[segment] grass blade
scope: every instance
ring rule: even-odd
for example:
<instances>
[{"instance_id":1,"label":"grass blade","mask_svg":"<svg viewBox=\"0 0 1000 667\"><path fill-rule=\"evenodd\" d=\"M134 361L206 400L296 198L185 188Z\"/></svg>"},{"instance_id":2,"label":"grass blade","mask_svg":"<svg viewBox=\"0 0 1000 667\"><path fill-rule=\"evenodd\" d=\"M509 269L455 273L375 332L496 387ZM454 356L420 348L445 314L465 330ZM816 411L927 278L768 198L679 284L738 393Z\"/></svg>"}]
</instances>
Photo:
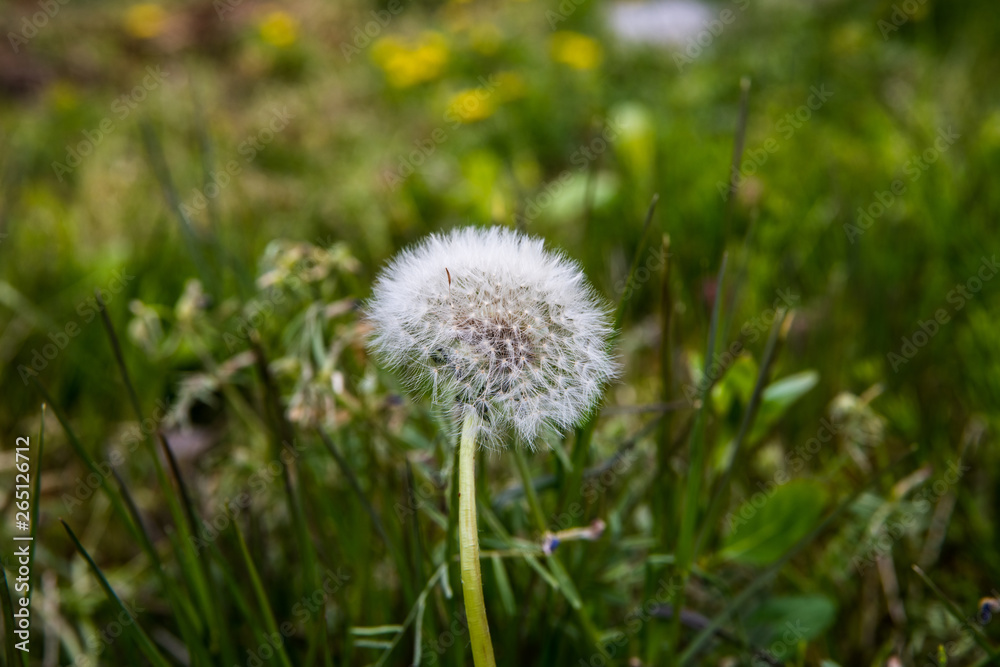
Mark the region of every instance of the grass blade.
<instances>
[{"instance_id":1,"label":"grass blade","mask_svg":"<svg viewBox=\"0 0 1000 667\"><path fill-rule=\"evenodd\" d=\"M739 186L738 180L744 149L749 107L749 96L751 81L749 77L742 77L740 81L741 96L740 101L740 108L733 148L728 191L722 233L724 239L729 229L733 206L733 202Z\"/></svg>"},{"instance_id":2,"label":"grass blade","mask_svg":"<svg viewBox=\"0 0 1000 667\"><path fill-rule=\"evenodd\" d=\"M145 546L152 544L143 530L141 524L134 524L124 506L121 499L107 483L107 476L103 473L89 453L85 449L65 417L42 384L33 375L30 380L45 402L52 410L67 436L70 446L91 472L97 476L99 488L106 494L113 508L120 518L136 539ZM155 553L150 549L146 549L152 560L156 558Z\"/></svg>"},{"instance_id":3,"label":"grass blade","mask_svg":"<svg viewBox=\"0 0 1000 667\"><path fill-rule=\"evenodd\" d=\"M185 513L182 509L177 492L164 470L151 435L147 432L144 437L159 484L162 489L175 526L181 536L175 551L186 582L194 594L205 617L215 621L206 623L210 633L212 649L218 649L222 641L218 633L226 627L213 602L213 596L209 594L208 574L203 561L194 553L192 536L198 528L188 498ZM117 366L137 419L142 424L145 420L140 402L126 365L119 340L99 291L94 291L103 326L108 337ZM168 461L172 461L173 457L161 433L157 439L162 444ZM179 484L180 477L174 461L175 476Z\"/></svg>"},{"instance_id":4,"label":"grass blade","mask_svg":"<svg viewBox=\"0 0 1000 667\"><path fill-rule=\"evenodd\" d=\"M683 609L685 590L693 561L695 528L698 516L698 503L707 455L704 439L704 432L710 386L698 398L699 402L691 434L689 472L684 490L680 531L676 553L675 569L681 580L672 602L674 609ZM715 295L704 362L703 375L708 377L714 354L716 336L721 314L723 288L728 256L727 252L723 254L715 285ZM680 614L675 614L672 618L669 634L669 644L673 650L677 647L680 635Z\"/></svg>"},{"instance_id":5,"label":"grass blade","mask_svg":"<svg viewBox=\"0 0 1000 667\"><path fill-rule=\"evenodd\" d=\"M665 233L662 238L661 249L664 265L661 283L660 328L660 363L661 401L666 405L670 405L674 394L673 345L673 317L674 303L670 280L672 263L670 259L670 238ZM656 463L658 476L662 479L669 479L671 474L670 461L672 450L673 414L665 414L658 437ZM667 544L670 536L671 524L668 511L671 493L666 484L660 484L654 490L654 505L659 511L653 510L657 528L655 535L663 544Z\"/></svg>"},{"instance_id":6,"label":"grass blade","mask_svg":"<svg viewBox=\"0 0 1000 667\"><path fill-rule=\"evenodd\" d=\"M694 531L697 518L698 501L707 453L704 444L704 431L708 391L699 396L700 401L695 418L691 439L691 453L690 470L685 489L681 531L677 549L677 561L682 577L686 577L694 556ZM717 329L720 319L722 299L722 289L727 263L727 254L724 253L717 276L715 296L703 370L704 376L708 376L714 354ZM683 609L683 604L676 604L674 608Z\"/></svg>"},{"instance_id":7,"label":"grass blade","mask_svg":"<svg viewBox=\"0 0 1000 667\"><path fill-rule=\"evenodd\" d=\"M627 286L620 298L614 315L613 324L613 328L615 332L620 330L623 319L626 306L626 301L625 296L628 292L628 286L634 285L634 279L640 260L640 258L645 246L645 241L659 198L659 194L654 194L650 202L644 222L643 227L635 253L634 253L625 285Z\"/></svg>"},{"instance_id":8,"label":"grass blade","mask_svg":"<svg viewBox=\"0 0 1000 667\"><path fill-rule=\"evenodd\" d=\"M968 628L977 644L992 658L1000 657L1000 651L993 647L979 625L970 623L963 615L960 608L940 589L918 565L912 564L912 569L945 605L949 612L964 628Z\"/></svg>"},{"instance_id":9,"label":"grass blade","mask_svg":"<svg viewBox=\"0 0 1000 667\"><path fill-rule=\"evenodd\" d=\"M149 121L144 118L139 124L144 147L155 177L160 184L169 208L173 211L179 221L183 239L201 280L210 293L219 297L221 293L219 282L206 257L200 240L191 221L185 211L172 180L162 146L156 133Z\"/></svg>"},{"instance_id":10,"label":"grass blade","mask_svg":"<svg viewBox=\"0 0 1000 667\"><path fill-rule=\"evenodd\" d=\"M298 456L293 449L295 432L283 409L279 390L271 373L268 359L257 335L251 335L250 342L258 375L263 383L265 405L270 414L271 428L277 439L274 453L284 464L280 468L299 553L302 558L303 585L306 591L314 591L318 586L317 559L313 543L310 539L306 521L301 489L301 479L297 468ZM308 656L313 655L326 631L325 618L318 615L314 618L310 634ZM282 458L283 453L289 454L291 458ZM293 468L297 472L294 481L292 474Z\"/></svg>"},{"instance_id":11,"label":"grass blade","mask_svg":"<svg viewBox=\"0 0 1000 667\"><path fill-rule=\"evenodd\" d=\"M317 429L322 441L342 472L370 518L376 531L385 544L387 549L393 549L381 519L373 507L350 466L328 433L323 429Z\"/></svg>"},{"instance_id":12,"label":"grass blade","mask_svg":"<svg viewBox=\"0 0 1000 667\"><path fill-rule=\"evenodd\" d=\"M122 522L139 542L154 567L154 571L177 616L180 627L190 647L198 645L195 639L194 619L178 594L176 586L167 577L157 552L143 524L140 513L124 483L116 471L112 468L112 473L118 485L117 493L107 482L107 476L103 473L83 446L61 411L53 401L45 388L32 376L30 379L47 404L52 410L67 436L71 446L92 472L97 475L99 488L104 491L117 515Z\"/></svg>"},{"instance_id":13,"label":"grass blade","mask_svg":"<svg viewBox=\"0 0 1000 667\"><path fill-rule=\"evenodd\" d=\"M155 667L170 667L168 662L151 640L128 609L121 601L99 568L68 525L64 520L59 519L78 551L84 558L109 599L130 621L127 625L128 629L132 633L144 655Z\"/></svg>"},{"instance_id":14,"label":"grass blade","mask_svg":"<svg viewBox=\"0 0 1000 667\"><path fill-rule=\"evenodd\" d=\"M257 569L251 557L241 528L236 520L231 516L231 520L235 530L241 555L250 578L251 586L264 620L263 624L270 636L282 636L279 632L275 617ZM274 648L283 667L291 667L291 663L285 649L284 641Z\"/></svg>"}]
</instances>

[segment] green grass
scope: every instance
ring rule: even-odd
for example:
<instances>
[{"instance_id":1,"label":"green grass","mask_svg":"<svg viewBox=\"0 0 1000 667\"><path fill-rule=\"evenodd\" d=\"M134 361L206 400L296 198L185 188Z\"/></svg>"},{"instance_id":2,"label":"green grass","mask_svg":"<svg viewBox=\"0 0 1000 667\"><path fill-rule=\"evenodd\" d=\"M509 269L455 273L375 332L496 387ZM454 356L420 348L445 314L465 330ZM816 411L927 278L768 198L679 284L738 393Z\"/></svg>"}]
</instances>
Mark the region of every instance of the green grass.
<instances>
[{"instance_id":1,"label":"green grass","mask_svg":"<svg viewBox=\"0 0 1000 667\"><path fill-rule=\"evenodd\" d=\"M456 443L432 406L367 357L360 308L385 260L429 232L471 223L520 226L577 259L615 312L623 374L590 421L541 450L478 454L476 487L486 611L498 665L698 664L881 665L894 655L909 664L988 665L1000 649L998 623L979 623L980 598L1000 596L996 432L1000 392L1000 286L989 273L998 238L1000 144L999 34L992 4L928 2L883 36L894 2L751 3L681 69L668 51L622 45L608 32L604 3L584 2L555 27L592 38L562 54L549 26L558 3L326 3L252 4L164 3L161 11L105 0L61 5L36 34L0 61L0 442L40 433L33 479L32 654L26 661L12 647L14 493L3 494L0 664L470 665L460 581ZM593 525L606 525L599 539L565 539L551 556L543 553L544 534ZM4 34L19 33L39 6L21 2L0 16ZM0 457L0 488L14 488L13 456Z\"/></svg>"}]
</instances>

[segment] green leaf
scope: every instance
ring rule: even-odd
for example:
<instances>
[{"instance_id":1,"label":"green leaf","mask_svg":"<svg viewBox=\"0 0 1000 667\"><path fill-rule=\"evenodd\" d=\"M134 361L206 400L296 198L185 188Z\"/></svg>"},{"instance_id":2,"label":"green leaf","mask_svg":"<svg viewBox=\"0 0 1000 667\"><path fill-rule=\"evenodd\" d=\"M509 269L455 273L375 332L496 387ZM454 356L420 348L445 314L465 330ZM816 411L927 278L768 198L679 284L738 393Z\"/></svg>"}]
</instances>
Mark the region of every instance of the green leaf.
<instances>
[{"instance_id":1,"label":"green leaf","mask_svg":"<svg viewBox=\"0 0 1000 667\"><path fill-rule=\"evenodd\" d=\"M725 559L758 566L767 565L777 560L819 522L826 502L826 491L814 481L796 480L777 487L775 481L771 481L744 501L740 508L726 516L726 522L731 529L725 540L720 556Z\"/></svg>"},{"instance_id":2,"label":"green leaf","mask_svg":"<svg viewBox=\"0 0 1000 667\"><path fill-rule=\"evenodd\" d=\"M786 377L772 383L764 390L763 399L764 404L771 404L782 409L786 408L811 389L818 383L819 375L816 371L806 370Z\"/></svg>"},{"instance_id":3,"label":"green leaf","mask_svg":"<svg viewBox=\"0 0 1000 667\"><path fill-rule=\"evenodd\" d=\"M759 370L757 364L749 355L741 354L732 363L728 371L720 378L711 391L712 406L716 414L725 415L731 410L734 402L738 400L745 406L750 399Z\"/></svg>"},{"instance_id":4,"label":"green leaf","mask_svg":"<svg viewBox=\"0 0 1000 667\"><path fill-rule=\"evenodd\" d=\"M768 600L750 614L746 622L757 646L770 647L779 639L790 646L801 641L808 641L823 634L834 622L837 611L834 601L822 595L779 596ZM775 655L781 660L787 656Z\"/></svg>"},{"instance_id":5,"label":"green leaf","mask_svg":"<svg viewBox=\"0 0 1000 667\"><path fill-rule=\"evenodd\" d=\"M772 427L788 408L816 385L819 380L819 374L813 370L807 370L783 378L772 383L765 388L762 395L760 409L749 438L751 442L757 440Z\"/></svg>"}]
</instances>

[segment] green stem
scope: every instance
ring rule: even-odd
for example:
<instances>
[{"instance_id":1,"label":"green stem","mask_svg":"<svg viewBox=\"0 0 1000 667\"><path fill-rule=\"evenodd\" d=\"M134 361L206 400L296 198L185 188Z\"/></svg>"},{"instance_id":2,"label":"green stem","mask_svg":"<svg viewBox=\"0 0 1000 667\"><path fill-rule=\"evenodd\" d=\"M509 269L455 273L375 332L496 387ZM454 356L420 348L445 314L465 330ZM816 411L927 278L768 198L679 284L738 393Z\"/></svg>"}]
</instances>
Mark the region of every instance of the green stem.
<instances>
[{"instance_id":1,"label":"green stem","mask_svg":"<svg viewBox=\"0 0 1000 667\"><path fill-rule=\"evenodd\" d=\"M477 520L475 485L475 465L476 437L479 425L479 421L475 413L470 411L465 415L459 449L459 520L458 527L460 546L461 579L475 667L496 667L486 613L482 585Z\"/></svg>"},{"instance_id":2,"label":"green stem","mask_svg":"<svg viewBox=\"0 0 1000 667\"><path fill-rule=\"evenodd\" d=\"M542 510L527 463L519 445L512 448L522 482L529 508L539 530L543 533L547 530L547 526L544 514Z\"/></svg>"}]
</instances>

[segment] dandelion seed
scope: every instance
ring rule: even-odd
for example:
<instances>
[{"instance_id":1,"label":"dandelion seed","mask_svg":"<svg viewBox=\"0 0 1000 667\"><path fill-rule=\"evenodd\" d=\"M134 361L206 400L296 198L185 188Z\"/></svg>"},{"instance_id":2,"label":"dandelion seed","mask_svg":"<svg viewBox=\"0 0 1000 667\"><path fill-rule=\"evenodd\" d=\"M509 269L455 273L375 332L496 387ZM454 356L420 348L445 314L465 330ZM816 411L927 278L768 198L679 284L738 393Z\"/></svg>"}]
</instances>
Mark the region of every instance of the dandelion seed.
<instances>
[{"instance_id":1,"label":"dandelion seed","mask_svg":"<svg viewBox=\"0 0 1000 667\"><path fill-rule=\"evenodd\" d=\"M582 420L595 405L608 382L617 374L617 364L606 351L611 329L607 308L599 301L577 264L559 253L546 250L542 241L504 228L469 228L430 236L420 244L401 253L380 275L366 309L374 331L368 347L387 365L399 369L411 390L431 390L434 402L450 413L456 426L470 408L482 416L481 435L485 445L496 446L504 433L513 429L525 442L533 444L544 431L564 431ZM463 360L463 367L448 366L440 373L440 358ZM559 388L556 397L549 397L552 387Z\"/></svg>"}]
</instances>

